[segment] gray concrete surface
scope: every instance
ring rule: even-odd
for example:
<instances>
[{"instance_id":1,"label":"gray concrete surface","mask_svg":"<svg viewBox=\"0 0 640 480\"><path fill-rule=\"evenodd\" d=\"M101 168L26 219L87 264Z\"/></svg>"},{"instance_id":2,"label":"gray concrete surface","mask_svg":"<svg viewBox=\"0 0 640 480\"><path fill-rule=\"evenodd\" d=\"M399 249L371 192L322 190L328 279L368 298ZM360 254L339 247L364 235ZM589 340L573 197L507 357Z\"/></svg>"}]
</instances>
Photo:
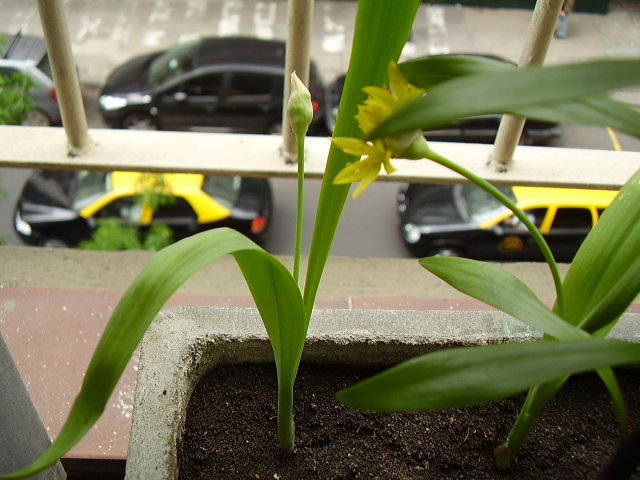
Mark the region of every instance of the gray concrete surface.
<instances>
[{"instance_id":1,"label":"gray concrete surface","mask_svg":"<svg viewBox=\"0 0 640 480\"><path fill-rule=\"evenodd\" d=\"M235 309L177 308L161 314L151 326L142 345L126 474L126 480L143 480L152 477L159 480L178 479L178 459L177 450L183 430L190 395L201 375L217 364L268 361L273 357L260 320L255 310ZM321 363L359 365L390 365L436 349L465 345L479 345L504 341L523 341L539 338L535 331L499 312L447 312L319 310L314 314L304 355L306 361ZM639 341L640 314L630 314L621 323L632 331L634 340Z\"/></svg>"}]
</instances>

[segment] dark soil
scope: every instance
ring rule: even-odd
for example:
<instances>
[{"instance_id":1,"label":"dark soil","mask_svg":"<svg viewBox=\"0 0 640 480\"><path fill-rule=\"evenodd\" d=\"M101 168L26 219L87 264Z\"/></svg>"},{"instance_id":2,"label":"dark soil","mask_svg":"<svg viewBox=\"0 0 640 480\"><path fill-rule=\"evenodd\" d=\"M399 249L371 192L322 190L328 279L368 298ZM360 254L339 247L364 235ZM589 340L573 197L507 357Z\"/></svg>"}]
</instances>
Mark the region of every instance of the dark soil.
<instances>
[{"instance_id":1,"label":"dark soil","mask_svg":"<svg viewBox=\"0 0 640 480\"><path fill-rule=\"evenodd\" d=\"M621 439L616 416L603 386L594 375L585 375L572 378L544 412L509 473L498 473L494 467L492 451L504 439L522 404L523 396L483 405L440 412L402 414L362 412L341 405L335 398L336 392L371 375L374 371L355 370L342 366L301 366L296 386L296 451L291 457L279 455L276 420L276 388L275 371L272 365L243 364L216 368L203 378L192 397L182 449L181 479L284 479L288 480L327 479L515 479L519 480L540 479L582 480L595 479ZM621 371L620 381L625 392L633 424L640 423L640 370ZM640 471L630 478L640 480Z\"/></svg>"}]
</instances>

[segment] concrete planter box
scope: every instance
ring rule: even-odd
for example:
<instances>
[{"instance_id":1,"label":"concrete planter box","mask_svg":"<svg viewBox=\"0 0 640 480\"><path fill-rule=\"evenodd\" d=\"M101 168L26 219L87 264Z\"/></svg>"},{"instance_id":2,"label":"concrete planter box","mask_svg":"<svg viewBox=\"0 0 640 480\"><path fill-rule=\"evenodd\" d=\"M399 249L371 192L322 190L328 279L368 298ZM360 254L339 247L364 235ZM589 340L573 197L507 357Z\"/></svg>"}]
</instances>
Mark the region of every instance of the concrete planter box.
<instances>
[{"instance_id":1,"label":"concrete planter box","mask_svg":"<svg viewBox=\"0 0 640 480\"><path fill-rule=\"evenodd\" d=\"M263 362L272 360L271 348L257 311L253 309L231 308L180 307L162 312L154 322L143 340L126 474L127 480L152 478L160 480L176 479L178 474L178 450L185 422L186 405L197 382L213 365L224 363ZM396 363L422 353L446 347L539 339L539 333L499 311L471 311L316 310L312 321L303 360L318 363L325 362L364 365ZM614 329L611 336L636 342L640 342L640 314L627 314Z\"/></svg>"}]
</instances>

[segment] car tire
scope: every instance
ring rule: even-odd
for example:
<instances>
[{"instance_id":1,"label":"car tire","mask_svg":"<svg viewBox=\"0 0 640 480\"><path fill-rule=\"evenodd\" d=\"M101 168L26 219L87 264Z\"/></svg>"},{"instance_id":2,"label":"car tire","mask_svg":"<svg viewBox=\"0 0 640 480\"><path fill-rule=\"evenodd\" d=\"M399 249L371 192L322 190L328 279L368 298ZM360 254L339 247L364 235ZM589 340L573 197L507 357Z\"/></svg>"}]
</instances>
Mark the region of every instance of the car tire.
<instances>
[{"instance_id":1,"label":"car tire","mask_svg":"<svg viewBox=\"0 0 640 480\"><path fill-rule=\"evenodd\" d=\"M145 113L132 113L127 115L126 115L122 121L121 127L124 129L153 130L158 130L159 126L156 120L149 115Z\"/></svg>"},{"instance_id":2,"label":"car tire","mask_svg":"<svg viewBox=\"0 0 640 480\"><path fill-rule=\"evenodd\" d=\"M432 249L428 252L428 256L437 256L458 257L464 257L463 251L457 248L451 247L440 247L438 248Z\"/></svg>"},{"instance_id":3,"label":"car tire","mask_svg":"<svg viewBox=\"0 0 640 480\"><path fill-rule=\"evenodd\" d=\"M22 123L23 126L27 126L46 127L51 126L51 122L48 116L40 110L36 109L28 113L26 117Z\"/></svg>"},{"instance_id":4,"label":"car tire","mask_svg":"<svg viewBox=\"0 0 640 480\"><path fill-rule=\"evenodd\" d=\"M41 247L56 248L69 248L70 246L67 242L61 239L57 238L46 238L41 240L39 244Z\"/></svg>"},{"instance_id":5,"label":"car tire","mask_svg":"<svg viewBox=\"0 0 640 480\"><path fill-rule=\"evenodd\" d=\"M277 120L268 125L266 129L265 134L272 135L277 135L282 134L282 122L281 120Z\"/></svg>"}]
</instances>

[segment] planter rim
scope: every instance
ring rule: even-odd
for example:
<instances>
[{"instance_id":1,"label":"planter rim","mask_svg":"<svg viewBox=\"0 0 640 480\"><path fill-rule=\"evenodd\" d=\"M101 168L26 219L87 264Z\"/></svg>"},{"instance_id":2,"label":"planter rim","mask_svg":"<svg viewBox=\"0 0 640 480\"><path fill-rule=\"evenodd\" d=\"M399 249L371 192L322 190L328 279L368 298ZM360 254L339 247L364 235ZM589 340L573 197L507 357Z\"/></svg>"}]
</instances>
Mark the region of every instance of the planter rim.
<instances>
[{"instance_id":1,"label":"planter rim","mask_svg":"<svg viewBox=\"0 0 640 480\"><path fill-rule=\"evenodd\" d=\"M142 342L126 473L126 480L151 478L165 480L178 478L177 454L184 426L186 409L192 392L200 378L216 364L272 361L273 356L263 324L255 308L178 307L160 312L147 332ZM331 310L314 310L302 361L337 364L382 365L393 364L432 350L464 345L479 345L510 341L526 341L540 338L540 333L500 311ZM610 337L640 344L640 313L626 313L611 332Z\"/></svg>"}]
</instances>

